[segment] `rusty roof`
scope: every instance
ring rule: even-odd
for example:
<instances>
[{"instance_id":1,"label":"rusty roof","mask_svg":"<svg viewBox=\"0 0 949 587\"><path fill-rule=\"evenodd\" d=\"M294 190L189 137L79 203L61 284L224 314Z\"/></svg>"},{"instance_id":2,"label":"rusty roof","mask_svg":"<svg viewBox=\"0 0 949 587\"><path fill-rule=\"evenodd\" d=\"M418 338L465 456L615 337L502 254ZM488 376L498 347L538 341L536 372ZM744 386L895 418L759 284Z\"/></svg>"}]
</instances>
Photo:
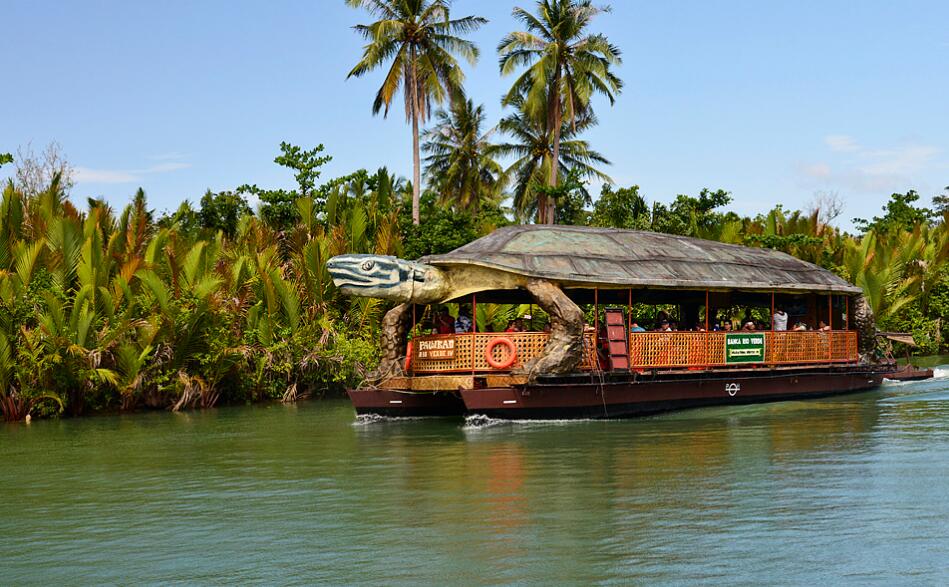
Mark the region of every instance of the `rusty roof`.
<instances>
[{"instance_id":1,"label":"rusty roof","mask_svg":"<svg viewBox=\"0 0 949 587\"><path fill-rule=\"evenodd\" d=\"M448 253L424 257L420 260L440 267L464 264L477 265L554 281L566 286L645 287L682 289L755 290L801 293L807 292L859 294L862 290L826 269L772 249L747 247L682 236L643 231L555 225L517 225L502 228Z\"/></svg>"}]
</instances>

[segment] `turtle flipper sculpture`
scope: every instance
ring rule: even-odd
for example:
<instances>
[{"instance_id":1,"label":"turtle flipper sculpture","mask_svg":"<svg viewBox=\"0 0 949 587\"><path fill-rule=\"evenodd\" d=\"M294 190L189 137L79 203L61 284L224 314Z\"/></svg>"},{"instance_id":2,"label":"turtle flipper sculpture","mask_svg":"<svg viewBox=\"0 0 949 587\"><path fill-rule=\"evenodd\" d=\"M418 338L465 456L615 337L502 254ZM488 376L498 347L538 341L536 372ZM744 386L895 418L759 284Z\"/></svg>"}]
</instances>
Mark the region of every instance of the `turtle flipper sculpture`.
<instances>
[{"instance_id":1,"label":"turtle flipper sculpture","mask_svg":"<svg viewBox=\"0 0 949 587\"><path fill-rule=\"evenodd\" d=\"M337 287L345 294L379 298L402 302L387 313L383 320L382 345L383 355L379 366L368 378L375 381L400 373L412 304L428 304L442 302L483 290L525 288L533 295L537 303L551 318L551 337L543 352L521 368L532 380L540 373L553 374L567 373L576 369L582 357L583 316L579 307L552 282L489 268L474 266L451 267L444 269L420 262L407 261L390 256L352 254L333 257L326 263Z\"/></svg>"}]
</instances>

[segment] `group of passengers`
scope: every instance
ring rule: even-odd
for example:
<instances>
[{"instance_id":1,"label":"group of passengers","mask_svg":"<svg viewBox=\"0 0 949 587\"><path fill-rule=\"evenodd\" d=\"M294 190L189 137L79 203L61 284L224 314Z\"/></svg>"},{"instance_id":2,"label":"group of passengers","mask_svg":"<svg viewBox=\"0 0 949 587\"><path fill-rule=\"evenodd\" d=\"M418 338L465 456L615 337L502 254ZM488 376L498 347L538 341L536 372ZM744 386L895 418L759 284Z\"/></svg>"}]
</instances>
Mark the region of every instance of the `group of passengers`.
<instances>
[{"instance_id":1,"label":"group of passengers","mask_svg":"<svg viewBox=\"0 0 949 587\"><path fill-rule=\"evenodd\" d=\"M447 307L442 307L435 316L433 320L433 333L440 334L466 333L472 332L473 324L471 319L468 315L468 311L463 307L459 309L457 318L452 317Z\"/></svg>"},{"instance_id":2,"label":"group of passengers","mask_svg":"<svg viewBox=\"0 0 949 587\"><path fill-rule=\"evenodd\" d=\"M742 319L737 327L730 317L719 320L709 327L711 331L720 332L743 331L768 331L772 329L776 331L808 331L812 330L823 331L831 331L831 326L821 319L816 329L812 329L803 321L797 321L788 329L789 317L783 307L777 307L772 317L771 325L762 320L757 320L752 316L750 308L746 310ZM629 329L631 333L642 332L673 332L677 331L698 332L706 332L705 323L698 323L694 327L680 329L675 321L671 320L665 311L660 311L657 316L652 329L643 328L636 319L631 319Z\"/></svg>"},{"instance_id":3,"label":"group of passengers","mask_svg":"<svg viewBox=\"0 0 949 587\"><path fill-rule=\"evenodd\" d=\"M473 332L473 322L469 315L469 310L463 306L459 308L457 319L453 317L447 307L443 307L436 313L431 322L431 329L433 334L457 334ZM531 329L526 325L526 320L531 320L531 316L527 313L526 315L510 320L504 332L510 333L521 332L527 332ZM549 323L543 330L549 331Z\"/></svg>"}]
</instances>

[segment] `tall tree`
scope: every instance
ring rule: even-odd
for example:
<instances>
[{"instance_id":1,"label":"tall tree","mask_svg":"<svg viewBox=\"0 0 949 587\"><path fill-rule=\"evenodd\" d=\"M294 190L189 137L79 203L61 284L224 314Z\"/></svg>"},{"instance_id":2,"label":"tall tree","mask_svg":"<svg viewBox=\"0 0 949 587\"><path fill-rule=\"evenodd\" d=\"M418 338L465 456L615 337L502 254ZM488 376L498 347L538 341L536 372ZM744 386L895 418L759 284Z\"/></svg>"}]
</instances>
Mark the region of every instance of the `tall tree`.
<instances>
[{"instance_id":1,"label":"tall tree","mask_svg":"<svg viewBox=\"0 0 949 587\"><path fill-rule=\"evenodd\" d=\"M552 143L553 155L548 177L548 186L556 186L558 181L562 129L565 118L573 128L583 112L589 109L590 99L595 94L604 94L613 104L622 87L622 82L610 69L621 63L620 50L601 34L591 34L587 32L593 18L603 12L609 11L609 7L594 7L590 0L538 0L535 15L517 6L512 15L524 24L526 31L513 32L504 37L498 46L501 75L508 75L524 65L528 68L518 76L505 98L504 104L512 104L523 95L527 109L532 116L546 114L549 128L553 129ZM542 222L554 222L554 202L547 202L546 209L541 209L538 220Z\"/></svg>"},{"instance_id":2,"label":"tall tree","mask_svg":"<svg viewBox=\"0 0 949 587\"><path fill-rule=\"evenodd\" d=\"M572 123L561 121L560 135L561 139L554 166L554 154L553 133L547 127L548 119L544 116L532 116L527 108L523 97L516 97L513 104L518 110L503 118L499 124L499 129L513 139L508 142L498 144L492 149L500 155L514 157L514 161L505 172L513 178L513 204L520 217L530 217L536 213L538 222L553 220L554 200L547 197L547 192L541 189L553 168L564 177L572 171L578 179L597 178L606 182L613 181L593 165L600 164L608 165L609 161L601 154L591 149L586 141L576 138L581 133L596 124L595 116L589 111L580 114Z\"/></svg>"},{"instance_id":3,"label":"tall tree","mask_svg":"<svg viewBox=\"0 0 949 587\"><path fill-rule=\"evenodd\" d=\"M485 117L482 105L475 106L472 100L459 99L452 100L451 111L440 110L436 112L436 126L424 133L423 149L428 155L425 159L428 183L439 193L439 203L469 212L476 212L483 202L496 198L504 187L506 177L502 166L493 157L490 139L493 129L482 133Z\"/></svg>"},{"instance_id":4,"label":"tall tree","mask_svg":"<svg viewBox=\"0 0 949 587\"><path fill-rule=\"evenodd\" d=\"M477 29L488 20L471 15L458 19L449 18L449 0L345 0L350 7L365 8L378 20L370 25L357 25L353 28L367 40L361 59L346 77L359 77L375 69L388 65L388 71L373 103L373 115L382 110L386 117L396 92L402 87L407 121L412 124L413 154L413 224L420 224L420 174L419 125L427 120L433 103L441 103L449 96L460 92L464 75L454 55L459 55L473 65L477 60L478 50L474 44L460 36Z\"/></svg>"}]
</instances>

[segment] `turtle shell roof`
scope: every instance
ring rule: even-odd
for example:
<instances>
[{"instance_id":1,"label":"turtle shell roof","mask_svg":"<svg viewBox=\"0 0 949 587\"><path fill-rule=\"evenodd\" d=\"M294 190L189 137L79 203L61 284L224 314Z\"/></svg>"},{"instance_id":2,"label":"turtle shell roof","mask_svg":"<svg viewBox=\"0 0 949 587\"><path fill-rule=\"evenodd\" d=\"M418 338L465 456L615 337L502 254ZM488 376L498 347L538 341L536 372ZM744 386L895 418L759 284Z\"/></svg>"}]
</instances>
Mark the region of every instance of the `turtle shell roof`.
<instances>
[{"instance_id":1,"label":"turtle shell roof","mask_svg":"<svg viewBox=\"0 0 949 587\"><path fill-rule=\"evenodd\" d=\"M695 289L771 290L788 292L861 293L860 289L829 271L784 253L764 248L753 248L687 237L643 231L553 225L517 225L503 228L448 253L424 257L421 261L437 266L476 265L555 281L567 286L644 287Z\"/></svg>"}]
</instances>

